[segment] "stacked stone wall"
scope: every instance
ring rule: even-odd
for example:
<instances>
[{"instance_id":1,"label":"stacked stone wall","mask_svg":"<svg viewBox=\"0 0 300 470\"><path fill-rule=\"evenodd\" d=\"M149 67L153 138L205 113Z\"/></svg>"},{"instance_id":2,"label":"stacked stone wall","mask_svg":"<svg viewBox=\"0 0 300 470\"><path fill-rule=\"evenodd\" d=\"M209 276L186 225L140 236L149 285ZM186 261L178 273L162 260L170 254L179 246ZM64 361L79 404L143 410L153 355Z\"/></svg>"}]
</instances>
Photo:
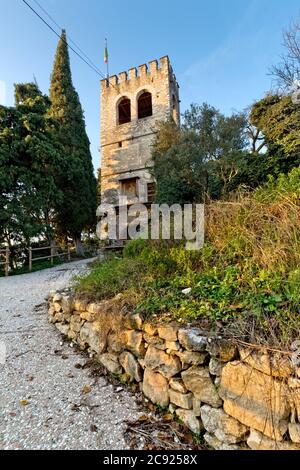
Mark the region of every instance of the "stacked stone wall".
<instances>
[{"instance_id":1,"label":"stacked stone wall","mask_svg":"<svg viewBox=\"0 0 300 470\"><path fill-rule=\"evenodd\" d=\"M234 343L221 337L211 336L201 329L175 324L154 324L145 320L138 314L129 314L120 294L114 299L97 303L88 303L77 298L68 292L51 294L49 301L49 320L59 331L101 363L111 373L125 380L138 382L144 395L155 404L168 408L194 433L203 433L207 444L217 450L251 449L256 450L300 450L300 369L294 368L289 356Z\"/></svg>"}]
</instances>

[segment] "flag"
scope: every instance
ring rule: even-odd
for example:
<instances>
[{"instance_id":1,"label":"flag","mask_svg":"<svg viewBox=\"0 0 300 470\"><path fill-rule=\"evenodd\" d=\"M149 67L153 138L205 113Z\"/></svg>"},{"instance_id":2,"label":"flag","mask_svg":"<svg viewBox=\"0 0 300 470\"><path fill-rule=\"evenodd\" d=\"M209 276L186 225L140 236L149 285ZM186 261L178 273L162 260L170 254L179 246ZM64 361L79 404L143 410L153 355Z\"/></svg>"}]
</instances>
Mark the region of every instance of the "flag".
<instances>
[{"instance_id":1,"label":"flag","mask_svg":"<svg viewBox=\"0 0 300 470\"><path fill-rule=\"evenodd\" d=\"M107 64L108 62L108 51L107 44L105 45L104 56L104 63Z\"/></svg>"}]
</instances>

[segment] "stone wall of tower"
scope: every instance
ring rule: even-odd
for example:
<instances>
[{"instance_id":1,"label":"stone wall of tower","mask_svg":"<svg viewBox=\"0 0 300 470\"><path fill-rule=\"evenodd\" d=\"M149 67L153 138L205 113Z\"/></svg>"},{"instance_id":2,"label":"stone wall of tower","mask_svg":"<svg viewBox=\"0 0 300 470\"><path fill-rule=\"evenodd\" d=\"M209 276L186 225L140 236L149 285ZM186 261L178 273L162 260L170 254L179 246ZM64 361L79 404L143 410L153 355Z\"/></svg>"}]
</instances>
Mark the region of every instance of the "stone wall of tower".
<instances>
[{"instance_id":1,"label":"stone wall of tower","mask_svg":"<svg viewBox=\"0 0 300 470\"><path fill-rule=\"evenodd\" d=\"M151 181L151 176L147 169L151 155L151 147L155 134L156 122L167 119L171 114L179 123L179 102L178 85L168 57L161 57L159 64L156 60L150 62L149 65L143 64L138 69L132 68L128 71L101 81L101 155L102 159L101 172L102 202L117 203L120 192L121 181L128 178L138 177L139 202L147 202L147 183ZM152 96L152 115L138 120L138 98L145 91L150 92ZM118 125L118 105L123 97L131 99L131 122Z\"/></svg>"}]
</instances>

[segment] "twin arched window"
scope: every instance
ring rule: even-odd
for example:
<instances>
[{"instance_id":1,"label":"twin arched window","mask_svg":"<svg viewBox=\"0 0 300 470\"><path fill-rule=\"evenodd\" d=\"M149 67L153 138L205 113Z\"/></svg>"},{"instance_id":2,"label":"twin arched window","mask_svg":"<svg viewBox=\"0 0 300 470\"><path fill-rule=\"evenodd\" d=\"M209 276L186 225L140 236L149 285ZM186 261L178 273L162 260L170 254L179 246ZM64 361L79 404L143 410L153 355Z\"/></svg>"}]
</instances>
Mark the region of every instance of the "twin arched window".
<instances>
[{"instance_id":1,"label":"twin arched window","mask_svg":"<svg viewBox=\"0 0 300 470\"><path fill-rule=\"evenodd\" d=\"M153 112L152 107L152 97L151 93L144 91L139 97L137 103L137 111L138 119L146 118L147 117L152 116ZM118 105L118 123L119 125L131 122L131 101L128 97L123 97Z\"/></svg>"},{"instance_id":2,"label":"twin arched window","mask_svg":"<svg viewBox=\"0 0 300 470\"><path fill-rule=\"evenodd\" d=\"M119 124L123 124L127 123L131 121L131 100L125 97L123 98L122 98L118 106L118 122Z\"/></svg>"},{"instance_id":3,"label":"twin arched window","mask_svg":"<svg viewBox=\"0 0 300 470\"><path fill-rule=\"evenodd\" d=\"M147 92L144 92L139 96L138 101L138 119L144 118L147 117L152 116L152 97L151 93Z\"/></svg>"}]
</instances>

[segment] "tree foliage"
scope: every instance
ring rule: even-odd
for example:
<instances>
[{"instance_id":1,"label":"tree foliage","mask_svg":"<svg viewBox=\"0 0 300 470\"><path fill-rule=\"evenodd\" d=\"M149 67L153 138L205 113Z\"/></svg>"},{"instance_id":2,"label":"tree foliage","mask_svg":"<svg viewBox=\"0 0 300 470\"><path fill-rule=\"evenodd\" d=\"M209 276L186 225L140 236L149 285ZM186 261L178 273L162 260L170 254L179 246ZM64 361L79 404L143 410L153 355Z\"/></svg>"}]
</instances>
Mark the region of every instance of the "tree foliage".
<instances>
[{"instance_id":1,"label":"tree foliage","mask_svg":"<svg viewBox=\"0 0 300 470\"><path fill-rule=\"evenodd\" d=\"M186 203L202 201L207 197L216 198L223 196L234 186L234 181L239 173L246 153L245 117L242 113L226 117L213 107L206 104L200 105L192 104L190 109L183 115L184 123L180 131L172 121L160 125L158 134L153 151L153 174L157 182L157 202L180 203Z\"/></svg>"},{"instance_id":2,"label":"tree foliage","mask_svg":"<svg viewBox=\"0 0 300 470\"><path fill-rule=\"evenodd\" d=\"M82 254L81 239L81 234L84 229L89 229L94 226L96 215L96 179L94 175L89 140L86 132L83 112L78 95L73 85L72 80L68 48L65 31L63 31L57 48L51 80L50 96L51 102L50 116L56 119L59 124L56 134L56 138L63 148L65 160L60 173L60 185L63 190L63 200L59 208L57 221L61 232L69 235L75 240L78 252Z\"/></svg>"},{"instance_id":3,"label":"tree foliage","mask_svg":"<svg viewBox=\"0 0 300 470\"><path fill-rule=\"evenodd\" d=\"M2 106L0 108L0 241L10 244L17 242L27 245L32 237L43 236L50 240L53 234L53 221L55 213L55 207L61 203L63 194L57 184L57 173L62 164L62 150L54 137L55 122L48 115L50 104L49 98L41 93L36 84L30 83L15 85L15 107L10 108Z\"/></svg>"}]
</instances>

